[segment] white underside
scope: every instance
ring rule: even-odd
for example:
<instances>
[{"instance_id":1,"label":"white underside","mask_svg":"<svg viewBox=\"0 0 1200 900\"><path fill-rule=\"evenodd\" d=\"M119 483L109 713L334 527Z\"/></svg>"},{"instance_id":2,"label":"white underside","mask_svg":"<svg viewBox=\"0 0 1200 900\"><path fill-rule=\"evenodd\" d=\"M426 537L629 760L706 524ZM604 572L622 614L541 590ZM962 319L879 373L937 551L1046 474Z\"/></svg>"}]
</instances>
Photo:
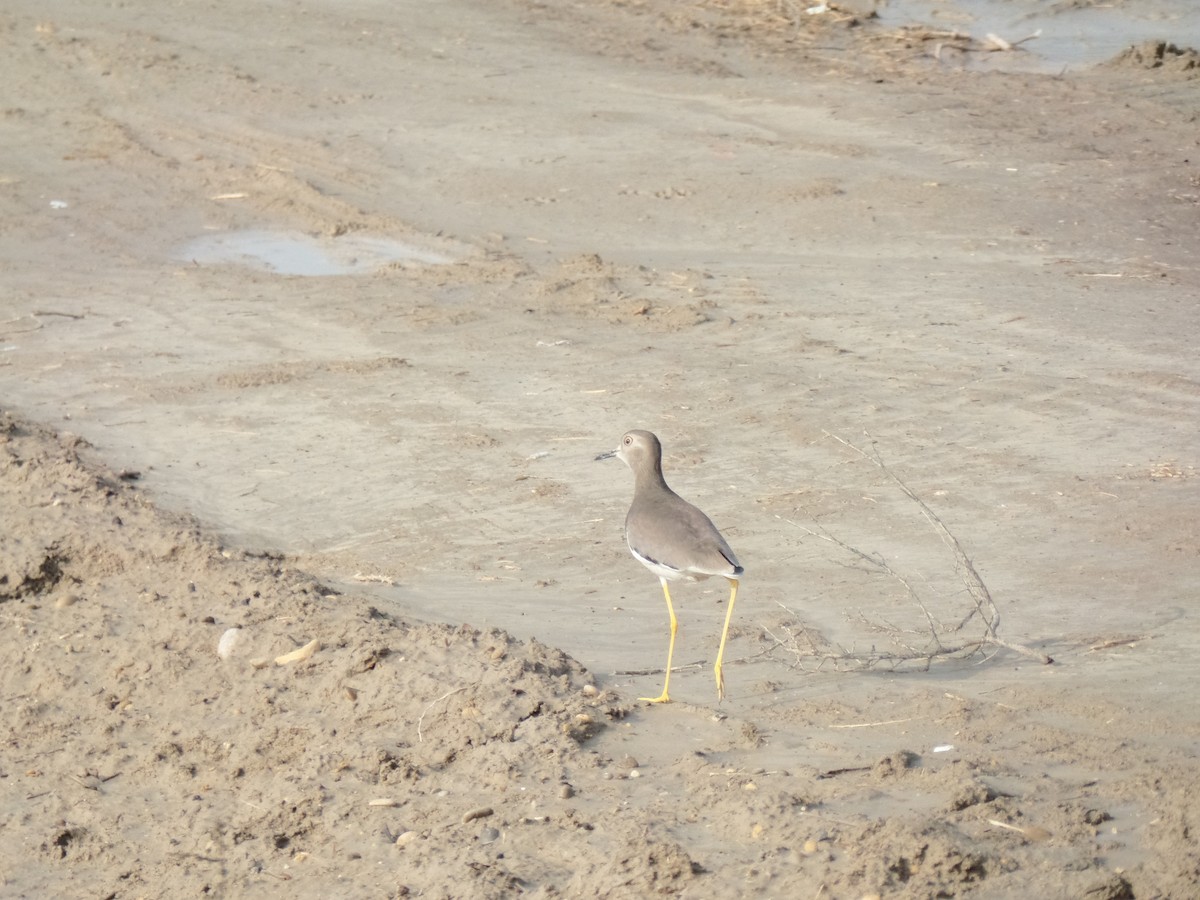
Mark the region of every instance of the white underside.
<instances>
[{"instance_id":1,"label":"white underside","mask_svg":"<svg viewBox=\"0 0 1200 900\"><path fill-rule=\"evenodd\" d=\"M726 572L720 572L702 571L694 569L677 569L656 561L645 558L630 546L630 551L632 555L658 577L671 581L696 581L716 576L737 580L739 576Z\"/></svg>"}]
</instances>

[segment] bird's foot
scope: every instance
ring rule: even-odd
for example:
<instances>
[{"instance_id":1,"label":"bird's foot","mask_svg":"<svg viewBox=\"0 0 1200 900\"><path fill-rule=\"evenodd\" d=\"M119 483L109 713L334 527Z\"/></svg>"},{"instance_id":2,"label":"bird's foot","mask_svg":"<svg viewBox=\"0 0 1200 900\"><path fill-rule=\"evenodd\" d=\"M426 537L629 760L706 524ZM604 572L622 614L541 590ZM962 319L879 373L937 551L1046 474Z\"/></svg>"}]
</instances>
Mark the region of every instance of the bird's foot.
<instances>
[{"instance_id":1,"label":"bird's foot","mask_svg":"<svg viewBox=\"0 0 1200 900\"><path fill-rule=\"evenodd\" d=\"M670 698L665 691L658 697L654 698L643 697L638 699L644 702L653 703L666 703L671 702Z\"/></svg>"}]
</instances>

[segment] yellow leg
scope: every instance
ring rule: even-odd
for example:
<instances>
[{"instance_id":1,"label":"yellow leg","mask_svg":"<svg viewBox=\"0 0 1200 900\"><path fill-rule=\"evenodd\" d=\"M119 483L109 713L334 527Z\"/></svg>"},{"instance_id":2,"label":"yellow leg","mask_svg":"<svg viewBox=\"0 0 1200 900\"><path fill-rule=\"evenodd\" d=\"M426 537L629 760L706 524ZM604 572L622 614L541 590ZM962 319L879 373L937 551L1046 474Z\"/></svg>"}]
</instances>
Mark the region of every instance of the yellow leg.
<instances>
[{"instance_id":1,"label":"yellow leg","mask_svg":"<svg viewBox=\"0 0 1200 900\"><path fill-rule=\"evenodd\" d=\"M670 639L664 684L661 695L655 698L638 698L644 701L652 703L663 703L670 702L668 691L673 655L673 651L677 629L677 622L668 588L668 581L664 578L660 578L670 618Z\"/></svg>"},{"instance_id":2,"label":"yellow leg","mask_svg":"<svg viewBox=\"0 0 1200 900\"><path fill-rule=\"evenodd\" d=\"M723 658L730 621L732 616L738 588L738 580L730 578L729 580L731 587L731 592L715 666L715 675L719 700L724 700Z\"/></svg>"}]
</instances>

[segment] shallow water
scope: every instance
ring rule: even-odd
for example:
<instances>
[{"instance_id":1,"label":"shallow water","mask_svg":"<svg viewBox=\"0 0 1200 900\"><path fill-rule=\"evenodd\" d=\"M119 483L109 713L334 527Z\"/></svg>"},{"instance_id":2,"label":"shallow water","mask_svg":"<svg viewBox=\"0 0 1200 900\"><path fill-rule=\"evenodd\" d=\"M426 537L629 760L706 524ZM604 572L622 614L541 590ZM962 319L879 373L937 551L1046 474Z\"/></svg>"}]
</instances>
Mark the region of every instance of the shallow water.
<instances>
[{"instance_id":1,"label":"shallow water","mask_svg":"<svg viewBox=\"0 0 1200 900\"><path fill-rule=\"evenodd\" d=\"M1013 43L1041 31L1039 36L1022 44L1016 52L978 53L978 64L995 69L1057 71L1088 66L1107 60L1131 45L1150 40L1165 40L1181 46L1200 47L1200 4L1190 0L1147 0L1140 2L1073 0L882 0L876 8L882 23L891 27L916 24L966 33L979 40L991 33Z\"/></svg>"},{"instance_id":2,"label":"shallow water","mask_svg":"<svg viewBox=\"0 0 1200 900\"><path fill-rule=\"evenodd\" d=\"M328 276L366 273L393 263L439 265L454 262L451 257L393 239L355 235L321 239L295 232L280 232L265 230L243 230L211 234L196 238L184 245L177 254L179 258L206 265L237 264L288 275Z\"/></svg>"}]
</instances>

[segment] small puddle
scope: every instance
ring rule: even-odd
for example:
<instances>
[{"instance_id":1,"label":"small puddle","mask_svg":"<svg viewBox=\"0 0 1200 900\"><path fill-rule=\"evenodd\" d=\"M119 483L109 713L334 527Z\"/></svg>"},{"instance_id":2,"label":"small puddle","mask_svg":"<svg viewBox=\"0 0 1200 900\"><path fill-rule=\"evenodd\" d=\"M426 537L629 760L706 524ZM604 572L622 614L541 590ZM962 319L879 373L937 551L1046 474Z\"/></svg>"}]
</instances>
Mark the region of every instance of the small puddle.
<instances>
[{"instance_id":1,"label":"small puddle","mask_svg":"<svg viewBox=\"0 0 1200 900\"><path fill-rule=\"evenodd\" d=\"M297 232L282 232L263 230L243 230L206 235L191 240L178 251L177 258L205 265L236 264L286 275L317 276L353 275L371 272L390 264L443 265L456 261L451 257L411 244L392 239L350 234L334 238L318 238Z\"/></svg>"}]
</instances>

